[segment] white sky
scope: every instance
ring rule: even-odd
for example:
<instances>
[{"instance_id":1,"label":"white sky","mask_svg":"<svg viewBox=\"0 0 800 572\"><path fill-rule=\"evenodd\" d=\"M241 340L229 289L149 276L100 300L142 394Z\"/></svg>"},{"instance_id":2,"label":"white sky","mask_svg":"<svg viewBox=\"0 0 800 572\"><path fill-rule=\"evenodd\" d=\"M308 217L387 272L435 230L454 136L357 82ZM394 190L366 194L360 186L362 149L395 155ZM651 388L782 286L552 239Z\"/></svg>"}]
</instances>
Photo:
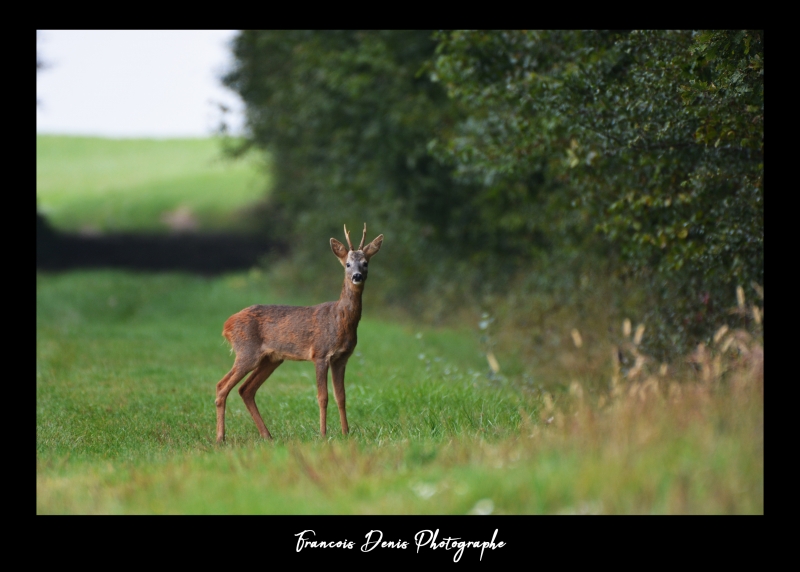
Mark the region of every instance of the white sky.
<instances>
[{"instance_id":1,"label":"white sky","mask_svg":"<svg viewBox=\"0 0 800 572\"><path fill-rule=\"evenodd\" d=\"M222 116L217 103L221 103L232 109L225 118L234 132L241 132L243 105L237 94L223 87L219 79L230 66L232 59L228 45L236 30L176 31L115 31L43 30L38 32L37 51L48 67L37 73L37 133L89 135L112 137L203 137L212 134Z\"/></svg>"}]
</instances>

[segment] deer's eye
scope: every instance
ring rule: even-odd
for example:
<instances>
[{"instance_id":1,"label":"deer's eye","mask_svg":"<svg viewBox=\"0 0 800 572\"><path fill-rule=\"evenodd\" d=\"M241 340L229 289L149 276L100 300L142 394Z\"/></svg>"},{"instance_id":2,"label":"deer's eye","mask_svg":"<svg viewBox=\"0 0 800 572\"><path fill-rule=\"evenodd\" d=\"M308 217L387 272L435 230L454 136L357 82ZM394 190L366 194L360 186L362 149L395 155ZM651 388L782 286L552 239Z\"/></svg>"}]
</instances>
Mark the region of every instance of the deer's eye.
<instances>
[{"instance_id":1,"label":"deer's eye","mask_svg":"<svg viewBox=\"0 0 800 572\"><path fill-rule=\"evenodd\" d=\"M351 266L350 263L346 263L346 267L350 268L349 267Z\"/></svg>"},{"instance_id":2,"label":"deer's eye","mask_svg":"<svg viewBox=\"0 0 800 572\"><path fill-rule=\"evenodd\" d=\"M363 265L365 269L366 268L368 267L368 263L366 261Z\"/></svg>"}]
</instances>

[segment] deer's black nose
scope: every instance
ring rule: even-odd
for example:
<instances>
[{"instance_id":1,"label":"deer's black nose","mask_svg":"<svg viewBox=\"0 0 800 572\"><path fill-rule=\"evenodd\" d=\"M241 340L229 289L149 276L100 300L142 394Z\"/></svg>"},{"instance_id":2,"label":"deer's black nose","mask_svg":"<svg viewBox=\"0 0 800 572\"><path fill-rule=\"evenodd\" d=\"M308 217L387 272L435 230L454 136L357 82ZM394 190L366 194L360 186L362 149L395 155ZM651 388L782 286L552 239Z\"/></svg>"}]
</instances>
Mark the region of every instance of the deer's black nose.
<instances>
[{"instance_id":1,"label":"deer's black nose","mask_svg":"<svg viewBox=\"0 0 800 572\"><path fill-rule=\"evenodd\" d=\"M353 281L357 283L357 282L361 282L363 279L363 277L361 273L354 273L353 276Z\"/></svg>"}]
</instances>

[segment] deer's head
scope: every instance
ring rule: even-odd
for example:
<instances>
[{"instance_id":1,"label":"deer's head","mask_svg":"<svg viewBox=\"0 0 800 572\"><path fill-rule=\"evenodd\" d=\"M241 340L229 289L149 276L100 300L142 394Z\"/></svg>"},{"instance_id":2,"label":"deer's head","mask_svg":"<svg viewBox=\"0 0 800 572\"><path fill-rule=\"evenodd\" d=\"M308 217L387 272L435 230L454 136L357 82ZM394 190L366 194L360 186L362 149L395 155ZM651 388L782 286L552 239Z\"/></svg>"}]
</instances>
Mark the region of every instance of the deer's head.
<instances>
[{"instance_id":1,"label":"deer's head","mask_svg":"<svg viewBox=\"0 0 800 572\"><path fill-rule=\"evenodd\" d=\"M362 238L358 249L353 249L350 239L350 235L345 226L344 230L349 249L336 239L332 238L330 240L331 249L345 269L345 277L351 284L358 287L362 287L368 275L368 265L370 258L380 250L382 244L383 238L382 234L377 237L364 247L364 242L366 235L366 224L365 222Z\"/></svg>"}]
</instances>

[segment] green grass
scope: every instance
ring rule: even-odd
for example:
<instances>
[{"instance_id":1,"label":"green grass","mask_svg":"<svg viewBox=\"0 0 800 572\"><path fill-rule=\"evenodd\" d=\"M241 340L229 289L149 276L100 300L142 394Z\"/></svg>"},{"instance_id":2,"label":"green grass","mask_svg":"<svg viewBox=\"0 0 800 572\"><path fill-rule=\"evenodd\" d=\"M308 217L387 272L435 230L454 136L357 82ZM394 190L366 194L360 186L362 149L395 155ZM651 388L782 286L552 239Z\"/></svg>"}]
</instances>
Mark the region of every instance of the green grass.
<instances>
[{"instance_id":1,"label":"green grass","mask_svg":"<svg viewBox=\"0 0 800 572\"><path fill-rule=\"evenodd\" d=\"M223 158L219 141L212 139L174 139L166 140L122 139L37 135L37 206L56 228L67 231L117 232L126 231L167 232L170 227L165 221L165 216L180 209L194 219L200 230L234 230L240 223L240 211L264 197L269 181L255 156L234 160Z\"/></svg>"},{"instance_id":2,"label":"green grass","mask_svg":"<svg viewBox=\"0 0 800 572\"><path fill-rule=\"evenodd\" d=\"M215 386L234 361L220 333L226 317L253 303L312 304L336 298L340 282L332 278L340 269L325 247L319 253L331 263L330 295L321 300L304 297L302 288L278 287L294 282L282 266L210 279L185 275L89 271L37 275L36 406L37 514L351 514L764 513L763 347L741 332L728 332L691 365L659 373L659 363L646 361L637 376L615 368L607 332L597 311L550 313L544 337L533 334L542 308L509 303L521 325L477 330L477 314L466 319L464 329L425 327L377 305L381 284L380 263L373 271L365 296L357 350L347 366L346 385L350 436L342 437L333 398L328 409L328 438L320 439L313 364L285 362L259 390L257 403L275 441L263 442L236 391L228 397L227 444L215 444ZM238 229L241 212L261 196L268 183L252 161L230 164L220 160L217 142L210 140L123 140L37 136L37 202L61 230L165 232L163 213L185 207L204 229ZM502 375L489 375L486 338L493 340ZM514 368L514 353L523 346L538 357ZM603 308L605 294L582 300L584 308ZM584 341L580 348L571 342L570 329L579 328ZM621 348L636 352L629 335ZM553 393L542 393L543 379Z\"/></svg>"},{"instance_id":3,"label":"green grass","mask_svg":"<svg viewBox=\"0 0 800 572\"><path fill-rule=\"evenodd\" d=\"M270 292L268 276L257 272L207 279L175 274L139 275L117 272L77 272L37 277L37 513L307 513L340 514L413 513L425 514L602 512L607 513L757 513L763 511L763 404L755 388L744 398L726 390L695 399L688 391L683 403L618 399L609 405L577 407L566 395L556 397L554 409L539 395L491 380L474 334L414 327L374 319L368 288L358 347L347 369L349 437L340 436L336 406L329 405L329 438L320 439L312 364L305 362L283 364L259 391L256 401L276 442L264 443L236 391L228 398L227 445L214 444L214 386L234 361L219 332L226 317L251 303L310 303L322 300L293 299Z\"/></svg>"}]
</instances>

